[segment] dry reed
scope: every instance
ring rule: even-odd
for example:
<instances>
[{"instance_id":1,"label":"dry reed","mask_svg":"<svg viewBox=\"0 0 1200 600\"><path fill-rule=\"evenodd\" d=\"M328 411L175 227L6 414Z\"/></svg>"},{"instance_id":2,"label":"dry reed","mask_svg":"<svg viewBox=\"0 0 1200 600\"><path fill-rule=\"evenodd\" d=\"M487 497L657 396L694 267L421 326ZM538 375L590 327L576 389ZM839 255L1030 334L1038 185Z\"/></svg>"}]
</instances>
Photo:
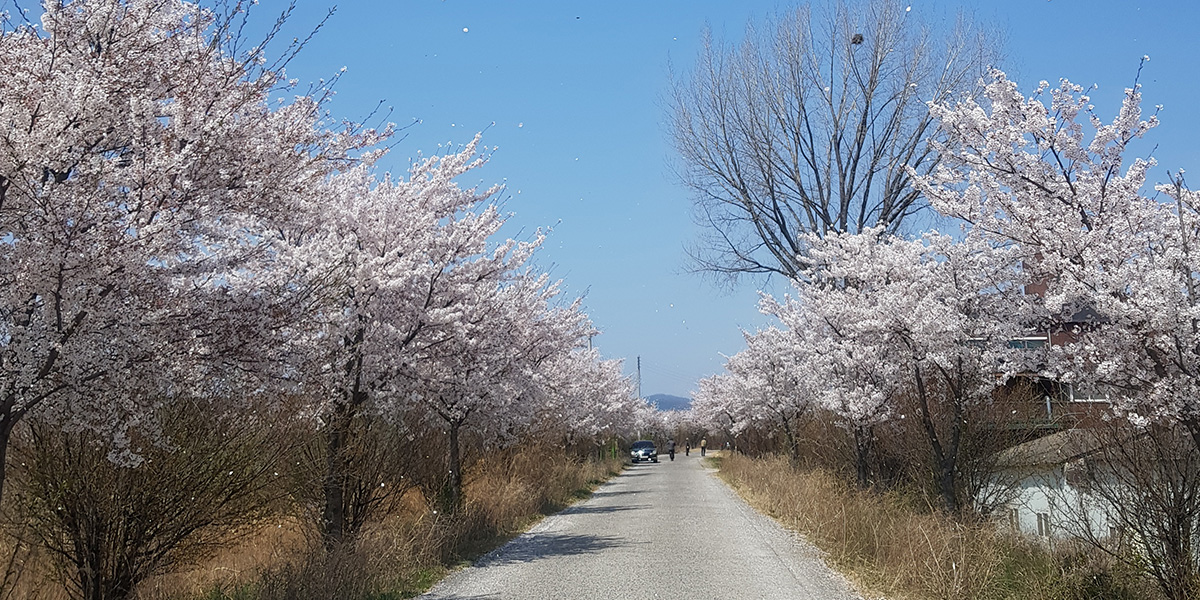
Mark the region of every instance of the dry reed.
<instances>
[{"instance_id":1,"label":"dry reed","mask_svg":"<svg viewBox=\"0 0 1200 600\"><path fill-rule=\"evenodd\" d=\"M1061 600L1154 598L1154 590L1141 580L1088 549L1065 543L1056 549L1003 532L990 522L962 522L931 509L927 504L896 491L861 491L827 470L798 470L784 457L749 458L735 454L720 458L721 475L751 504L812 541L868 595L912 600L1018 599Z\"/></svg>"},{"instance_id":2,"label":"dry reed","mask_svg":"<svg viewBox=\"0 0 1200 600\"><path fill-rule=\"evenodd\" d=\"M455 566L480 556L528 527L538 519L586 495L593 486L619 472L621 463L584 461L527 450L497 453L481 459L468 474L465 506L455 515L438 514L416 491L410 492L394 513L365 529L357 543L333 553L325 552L311 527L286 539L265 537L251 547L231 551L204 569L209 577L195 577L185 589L180 585L173 594L144 595L145 600L161 600L202 597L209 600L305 600L311 598L403 598L422 592ZM222 571L239 575L223 580L211 576Z\"/></svg>"},{"instance_id":3,"label":"dry reed","mask_svg":"<svg viewBox=\"0 0 1200 600\"><path fill-rule=\"evenodd\" d=\"M483 458L468 472L465 504L457 515L438 514L414 489L387 516L366 528L356 542L329 553L322 547L312 518L282 515L271 519L208 561L179 572L150 578L140 586L137 596L141 600L301 600L322 598L375 599L410 597L428 588L449 570L503 543L544 516L572 503L621 469L620 461L593 461L550 455L542 450L525 449L499 452ZM67 596L44 550L15 542L18 524L8 524L0 541L8 582L0 588L0 600L65 600ZM298 514L307 514L302 507L296 507Z\"/></svg>"}]
</instances>

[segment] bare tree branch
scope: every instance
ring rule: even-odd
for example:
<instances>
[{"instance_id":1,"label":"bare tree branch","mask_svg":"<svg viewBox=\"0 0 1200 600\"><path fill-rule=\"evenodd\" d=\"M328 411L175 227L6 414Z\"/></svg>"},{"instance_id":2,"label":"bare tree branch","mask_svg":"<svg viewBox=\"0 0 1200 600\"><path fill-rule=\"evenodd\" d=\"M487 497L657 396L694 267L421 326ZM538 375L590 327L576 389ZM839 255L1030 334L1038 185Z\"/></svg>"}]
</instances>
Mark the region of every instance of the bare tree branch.
<instances>
[{"instance_id":1,"label":"bare tree branch","mask_svg":"<svg viewBox=\"0 0 1200 600\"><path fill-rule=\"evenodd\" d=\"M947 32L936 31L894 0L871 0L814 7L802 6L767 23L765 36L751 24L741 45L724 45L704 32L704 46L692 72L673 81L670 120L674 144L680 156L679 178L694 192L696 219L707 231L690 251L696 270L734 279L743 274L776 274L795 280L804 266L802 233L855 232L881 224L893 232L922 206L920 195L910 188L906 165L927 174L939 161L926 144L937 132L925 103L978 92L980 77L997 56L995 36L962 16Z\"/></svg>"}]
</instances>

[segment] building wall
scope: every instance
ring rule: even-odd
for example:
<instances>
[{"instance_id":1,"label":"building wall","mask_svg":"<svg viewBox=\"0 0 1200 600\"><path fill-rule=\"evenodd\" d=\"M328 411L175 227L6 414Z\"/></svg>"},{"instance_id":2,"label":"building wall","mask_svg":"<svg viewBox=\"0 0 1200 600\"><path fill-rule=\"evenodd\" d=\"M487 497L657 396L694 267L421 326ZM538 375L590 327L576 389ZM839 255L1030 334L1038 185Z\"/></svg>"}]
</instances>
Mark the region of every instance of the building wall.
<instances>
[{"instance_id":1,"label":"building wall","mask_svg":"<svg viewBox=\"0 0 1200 600\"><path fill-rule=\"evenodd\" d=\"M1110 524L1105 507L1095 498L1071 484L1065 474L1064 465L1046 465L1032 468L1015 476L1017 483L1013 499L1007 503L1000 513L1001 524L1028 536L1046 538L1050 540L1084 536L1088 529L1096 538L1109 535Z\"/></svg>"}]
</instances>

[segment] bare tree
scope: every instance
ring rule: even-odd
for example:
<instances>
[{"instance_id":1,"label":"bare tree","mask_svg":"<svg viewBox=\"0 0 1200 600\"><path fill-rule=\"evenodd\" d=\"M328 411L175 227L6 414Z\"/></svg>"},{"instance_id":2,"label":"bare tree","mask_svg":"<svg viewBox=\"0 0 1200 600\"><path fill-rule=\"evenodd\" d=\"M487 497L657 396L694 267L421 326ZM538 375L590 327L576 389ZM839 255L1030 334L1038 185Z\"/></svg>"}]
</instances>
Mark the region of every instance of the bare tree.
<instances>
[{"instance_id":1,"label":"bare tree","mask_svg":"<svg viewBox=\"0 0 1200 600\"><path fill-rule=\"evenodd\" d=\"M147 436L134 429L131 443L140 448L143 461L137 468L115 463L107 455L121 449L107 437L87 430L71 432L35 416L29 419L14 448L15 516L26 525L25 536L48 550L71 598L83 600L117 600L134 596L141 580L205 560L282 509L288 492L280 477L294 455L302 423L289 422L267 406L247 407L229 399L175 399L162 403L155 417L162 428L160 436Z\"/></svg>"},{"instance_id":2,"label":"bare tree","mask_svg":"<svg viewBox=\"0 0 1200 600\"><path fill-rule=\"evenodd\" d=\"M1079 493L1063 493L1060 502L1066 508L1062 518L1067 531L1152 579L1165 597L1174 600L1196 598L1200 593L1200 460L1187 427L1152 424L1140 427L1118 418L1111 418L1094 430L1087 430L1095 450L1063 466L1066 484Z\"/></svg>"},{"instance_id":3,"label":"bare tree","mask_svg":"<svg viewBox=\"0 0 1200 600\"><path fill-rule=\"evenodd\" d=\"M929 26L900 1L871 0L862 2L829 4L816 10L806 5L767 23L767 36L750 26L741 46L725 45L704 34L704 47L690 77L674 80L669 126L682 161L680 178L694 192L696 219L707 231L690 252L698 270L734 277L743 274L778 274L796 280L805 259L800 233L854 232L881 224L893 231L922 206L919 194L910 188L907 166L925 174L939 162L926 143L937 131L925 104L975 93L984 70L996 58L996 37L962 16L944 32Z\"/></svg>"}]
</instances>

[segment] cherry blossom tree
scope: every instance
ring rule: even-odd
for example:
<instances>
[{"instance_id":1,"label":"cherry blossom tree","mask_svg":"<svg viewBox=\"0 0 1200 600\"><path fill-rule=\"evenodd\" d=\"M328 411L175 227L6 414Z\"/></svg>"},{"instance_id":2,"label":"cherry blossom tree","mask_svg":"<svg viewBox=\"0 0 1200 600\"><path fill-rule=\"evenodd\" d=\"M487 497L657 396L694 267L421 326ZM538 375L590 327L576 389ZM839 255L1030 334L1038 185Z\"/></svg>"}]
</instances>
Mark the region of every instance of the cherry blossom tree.
<instances>
[{"instance_id":1,"label":"cherry blossom tree","mask_svg":"<svg viewBox=\"0 0 1200 600\"><path fill-rule=\"evenodd\" d=\"M1179 179L1157 188L1161 196L1146 195L1147 173L1155 164L1152 159L1125 159L1129 145L1159 123L1155 115L1143 119L1139 86L1127 89L1119 112L1110 124L1100 121L1082 88L1065 80L1055 89L1043 81L1028 99L998 70L986 89L986 107L973 102L931 106L949 137L939 149L946 158L942 168L917 182L939 211L970 223L969 234L995 245L1012 245L1025 263L1024 281L1044 288L1039 302L1030 304L1026 320L1064 331L1066 344L1056 347L1046 373L1067 383L1101 384L1118 410L1136 422L1178 423L1188 428L1200 448L1200 407L1195 402L1200 364L1200 323L1196 315L1196 196ZM1085 136L1085 119L1094 133Z\"/></svg>"},{"instance_id":2,"label":"cherry blossom tree","mask_svg":"<svg viewBox=\"0 0 1200 600\"><path fill-rule=\"evenodd\" d=\"M798 297L785 297L781 302L765 297L761 304L761 310L780 319L796 346L803 349L804 363L796 367L808 370L812 389L817 396L817 402L833 416L836 423L850 434L854 443L856 472L859 485L866 487L870 480L870 467L875 427L893 417L892 399L898 376L895 364L888 361L884 348L852 330L866 315L860 313L863 296L871 292L860 291L837 280L839 272L824 273L813 267L808 271L819 279L795 286ZM869 236L851 236L847 240L864 242L864 249L871 249L875 241ZM817 258L835 268L836 258Z\"/></svg>"},{"instance_id":3,"label":"cherry blossom tree","mask_svg":"<svg viewBox=\"0 0 1200 600\"><path fill-rule=\"evenodd\" d=\"M1197 196L1185 186L1181 172L1151 195L1146 182L1154 160L1126 157L1137 140L1159 123L1155 115L1142 115L1140 85L1126 89L1120 109L1111 123L1100 120L1085 89L1064 79L1056 87L1042 81L1028 98L1000 71L991 74L982 103L967 101L930 107L948 137L938 148L943 156L943 168L914 180L938 211L969 223L968 235L997 246L1012 246L1024 261L1023 281L1038 292L1021 317L1051 332L1064 343L1053 348L1042 373L1066 383L1100 386L1111 402L1113 413L1134 425L1130 433L1117 426L1105 454L1114 473L1096 489L1108 499L1127 498L1115 507L1125 522L1139 523L1145 514L1164 515L1151 527L1134 527L1143 556L1133 563L1145 569L1145 556L1162 556L1163 566L1147 569L1170 598L1194 596L1197 563L1190 545L1199 527L1192 506L1198 492L1194 476L1179 477L1179 468L1190 469L1200 444L1200 407L1197 403L1200 338L1196 290ZM1190 438L1190 450L1177 443Z\"/></svg>"},{"instance_id":4,"label":"cherry blossom tree","mask_svg":"<svg viewBox=\"0 0 1200 600\"><path fill-rule=\"evenodd\" d=\"M812 372L824 382L823 403L855 434L860 484L864 482L866 457L872 426L903 414L905 399L912 398L937 470L937 488L948 511L958 514L966 501L958 477L964 425L971 408L990 401L992 390L1001 380L993 374L1008 354L1005 343L1017 329L1006 316L1011 309L1011 252L985 245L969 246L933 231L916 240L904 240L875 227L860 234L832 235L810 241L813 264L806 272L807 282L796 285L797 297L780 303L766 298L763 310L778 317L795 336L812 344L814 331L824 338L824 347L810 351Z\"/></svg>"},{"instance_id":5,"label":"cherry blossom tree","mask_svg":"<svg viewBox=\"0 0 1200 600\"><path fill-rule=\"evenodd\" d=\"M415 161L406 177L375 176L367 163L338 174L310 194L300 214L272 240L269 265L246 274L247 287L265 286L288 298L297 320L277 332L276 344L294 365L280 375L318 398L316 409L325 435L322 528L327 543L334 544L355 533L366 517L360 513L379 502L354 503L358 490L369 490L372 497L397 493L405 482L369 485L358 476L362 461L376 458L356 452L378 420L445 432L447 481L430 481L452 510L461 502L464 447L504 444L556 417L592 422L628 395L612 366L598 363L595 353L582 353L581 344L593 329L577 303L561 304L558 284L526 265L545 237L539 232L531 241L494 240L505 220L495 201L502 187L462 187L457 182L487 161L477 137L458 151ZM563 410L568 397L596 397L595 418L586 406ZM465 430L473 436L469 446L461 438Z\"/></svg>"},{"instance_id":6,"label":"cherry blossom tree","mask_svg":"<svg viewBox=\"0 0 1200 600\"><path fill-rule=\"evenodd\" d=\"M377 177L366 164L337 175L311 193L292 227L279 232L267 271L247 273L249 280L263 279L297 311L294 325L280 330L277 341L296 362L290 373L283 374L315 397L325 436L322 527L328 543L335 543L356 532L346 524L362 524L366 515L350 514L372 503L352 505L350 490L362 488L356 474L357 449L372 419L383 418L402 423L421 389L413 389L411 375L419 362L452 357L434 356L432 350L459 341L467 345L480 339L467 323L500 281L508 279L540 242L522 243L511 241L489 246L504 220L493 200L501 187L463 188L455 180L485 163L477 137L457 152L416 161L405 178ZM374 495L394 493L403 486L372 485Z\"/></svg>"},{"instance_id":7,"label":"cherry blossom tree","mask_svg":"<svg viewBox=\"0 0 1200 600\"><path fill-rule=\"evenodd\" d=\"M788 454L795 458L799 456L800 444L798 426L809 409L814 392L805 383L806 366L787 333L771 327L751 334L745 334L746 349L728 358L725 365L726 375L707 379L701 383L700 404L702 412L709 413L708 420L726 426L732 437L748 428L756 427L773 434L782 433ZM721 400L713 405L714 394Z\"/></svg>"},{"instance_id":8,"label":"cherry blossom tree","mask_svg":"<svg viewBox=\"0 0 1200 600\"><path fill-rule=\"evenodd\" d=\"M692 395L691 420L703 429L721 431L733 438L735 429L741 431L745 426L741 424L743 419L742 408L737 381L731 374L723 373L701 379Z\"/></svg>"},{"instance_id":9,"label":"cherry blossom tree","mask_svg":"<svg viewBox=\"0 0 1200 600\"><path fill-rule=\"evenodd\" d=\"M336 176L312 198L300 226L277 239L276 288L292 294L309 307L307 317L284 339L308 365L295 374L307 388L319 390L326 441L325 509L322 520L327 541L335 542L346 536L346 489L355 487L352 453L354 422L376 417L401 422L423 414L428 425L446 432L448 481L444 485L448 508L456 507L462 498L463 429L489 444L509 443L552 412L544 410L562 377L556 370L582 368L595 356L570 358L592 329L577 303L561 305L558 284L525 266L544 238L539 232L532 241L492 241L505 220L494 201L501 187L463 188L456 181L486 162L477 137L458 152L417 161L406 178L375 177L366 165Z\"/></svg>"},{"instance_id":10,"label":"cherry blossom tree","mask_svg":"<svg viewBox=\"0 0 1200 600\"><path fill-rule=\"evenodd\" d=\"M602 360L598 351L593 349L579 349L551 359L545 366L545 387L547 396L542 406L543 413L538 419L544 428L564 428L570 444L576 438L590 439L596 443L630 434L637 426L638 405L643 403L637 398L633 382L622 373L622 360Z\"/></svg>"},{"instance_id":11,"label":"cherry blossom tree","mask_svg":"<svg viewBox=\"0 0 1200 600\"><path fill-rule=\"evenodd\" d=\"M498 273L499 278L474 281L466 292L470 301L459 307L454 329L448 335L419 347L404 373L413 388L409 399L422 406L447 433L447 477L442 498L444 509L454 511L461 505L463 494L463 460L461 436L467 430L488 445L511 443L519 434L532 428L551 391L547 384L555 378L545 370L553 364L553 359L582 347L592 329L578 302L567 305L555 304L560 289L545 274L537 275L524 270Z\"/></svg>"},{"instance_id":12,"label":"cherry blossom tree","mask_svg":"<svg viewBox=\"0 0 1200 600\"><path fill-rule=\"evenodd\" d=\"M238 12L222 16L187 2L159 0L80 0L47 3L40 25L6 23L0 35L0 62L6 75L0 83L0 321L0 464L15 426L31 411L39 410L65 427L121 430L130 422L120 414L139 414L138 395L121 391L133 386L171 390L189 358L204 361L232 341L204 328L222 308L214 287L252 251L265 223L290 211L295 200L332 169L350 163L346 152L369 141L353 134L332 135L323 128L320 98L302 97L278 104L271 99L291 89L278 64L268 65L261 46L236 56Z\"/></svg>"}]
</instances>

